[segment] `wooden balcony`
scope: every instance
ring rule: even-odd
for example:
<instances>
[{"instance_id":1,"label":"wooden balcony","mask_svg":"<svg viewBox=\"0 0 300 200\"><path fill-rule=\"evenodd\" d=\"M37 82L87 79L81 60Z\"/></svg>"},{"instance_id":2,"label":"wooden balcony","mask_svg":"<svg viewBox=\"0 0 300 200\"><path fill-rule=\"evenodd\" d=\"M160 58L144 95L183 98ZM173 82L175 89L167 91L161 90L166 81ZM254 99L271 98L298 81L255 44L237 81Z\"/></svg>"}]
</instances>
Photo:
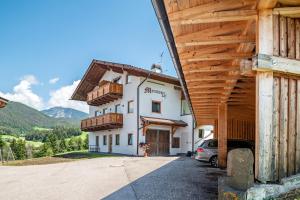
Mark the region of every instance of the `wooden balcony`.
<instances>
[{"instance_id":1,"label":"wooden balcony","mask_svg":"<svg viewBox=\"0 0 300 200\"><path fill-rule=\"evenodd\" d=\"M94 106L98 106L118 99L122 97L123 95L123 85L121 84L111 82L107 81L102 81L97 88L92 91L88 93L87 99L87 103L90 105Z\"/></svg>"},{"instance_id":2,"label":"wooden balcony","mask_svg":"<svg viewBox=\"0 0 300 200\"><path fill-rule=\"evenodd\" d=\"M114 129L123 127L123 114L113 113L110 113L100 116L86 119L81 121L81 130L84 131L91 131L89 132L104 130Z\"/></svg>"}]
</instances>

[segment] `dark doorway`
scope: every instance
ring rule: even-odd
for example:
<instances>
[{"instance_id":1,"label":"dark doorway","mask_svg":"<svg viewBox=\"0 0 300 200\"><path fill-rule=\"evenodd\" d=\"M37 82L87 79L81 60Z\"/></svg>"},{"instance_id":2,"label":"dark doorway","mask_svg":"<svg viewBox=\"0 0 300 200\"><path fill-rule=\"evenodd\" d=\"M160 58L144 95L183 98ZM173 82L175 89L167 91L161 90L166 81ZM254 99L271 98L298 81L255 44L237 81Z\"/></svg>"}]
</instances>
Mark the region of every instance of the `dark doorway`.
<instances>
[{"instance_id":1,"label":"dark doorway","mask_svg":"<svg viewBox=\"0 0 300 200\"><path fill-rule=\"evenodd\" d=\"M169 155L170 145L170 132L168 131L162 130L158 130L149 129L146 133L146 144L147 142L150 146L149 152L148 152L150 156L164 156Z\"/></svg>"},{"instance_id":2,"label":"dark doorway","mask_svg":"<svg viewBox=\"0 0 300 200\"><path fill-rule=\"evenodd\" d=\"M109 153L112 153L112 135L109 135L109 139L108 148Z\"/></svg>"}]
</instances>

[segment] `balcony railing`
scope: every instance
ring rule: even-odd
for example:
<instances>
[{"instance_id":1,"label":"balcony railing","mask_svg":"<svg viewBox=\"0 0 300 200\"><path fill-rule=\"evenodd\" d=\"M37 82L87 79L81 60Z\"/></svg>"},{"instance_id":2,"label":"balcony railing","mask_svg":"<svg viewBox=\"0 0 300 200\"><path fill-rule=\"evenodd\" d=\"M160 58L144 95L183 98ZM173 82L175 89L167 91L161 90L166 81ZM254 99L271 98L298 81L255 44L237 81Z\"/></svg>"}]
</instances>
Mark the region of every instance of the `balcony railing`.
<instances>
[{"instance_id":1,"label":"balcony railing","mask_svg":"<svg viewBox=\"0 0 300 200\"><path fill-rule=\"evenodd\" d=\"M84 131L91 131L89 132L104 130L114 129L123 127L123 114L113 113L110 113L100 116L86 119L81 121L81 130Z\"/></svg>"},{"instance_id":2,"label":"balcony railing","mask_svg":"<svg viewBox=\"0 0 300 200\"><path fill-rule=\"evenodd\" d=\"M122 97L123 95L123 85L121 84L111 82L107 81L102 81L97 88L92 91L88 93L87 98L87 102L88 104L93 106L97 106L116 100Z\"/></svg>"},{"instance_id":3,"label":"balcony railing","mask_svg":"<svg viewBox=\"0 0 300 200\"><path fill-rule=\"evenodd\" d=\"M89 145L89 152L100 152L100 147L96 145Z\"/></svg>"}]
</instances>

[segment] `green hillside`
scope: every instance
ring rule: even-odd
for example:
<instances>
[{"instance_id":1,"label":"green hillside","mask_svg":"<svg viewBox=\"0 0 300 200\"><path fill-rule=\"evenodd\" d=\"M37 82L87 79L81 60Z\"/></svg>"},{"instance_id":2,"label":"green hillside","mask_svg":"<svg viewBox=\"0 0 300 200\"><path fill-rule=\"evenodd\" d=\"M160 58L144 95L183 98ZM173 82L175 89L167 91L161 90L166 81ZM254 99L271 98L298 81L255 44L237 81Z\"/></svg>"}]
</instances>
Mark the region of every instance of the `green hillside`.
<instances>
[{"instance_id":1,"label":"green hillside","mask_svg":"<svg viewBox=\"0 0 300 200\"><path fill-rule=\"evenodd\" d=\"M75 126L66 120L62 119L56 119L48 116L39 111L20 103L14 102L9 102L7 106L0 110L0 134L15 134L17 135L24 134L29 131L36 127L45 128L52 128L56 126Z\"/></svg>"}]
</instances>

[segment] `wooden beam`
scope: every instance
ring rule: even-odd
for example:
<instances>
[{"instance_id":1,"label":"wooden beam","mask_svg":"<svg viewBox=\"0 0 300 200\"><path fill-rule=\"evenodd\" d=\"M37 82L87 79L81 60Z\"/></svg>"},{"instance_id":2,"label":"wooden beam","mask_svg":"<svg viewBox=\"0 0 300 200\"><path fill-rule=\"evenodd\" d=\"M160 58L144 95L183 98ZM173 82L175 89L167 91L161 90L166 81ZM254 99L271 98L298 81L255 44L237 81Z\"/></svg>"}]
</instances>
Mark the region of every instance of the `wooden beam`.
<instances>
[{"instance_id":1,"label":"wooden beam","mask_svg":"<svg viewBox=\"0 0 300 200\"><path fill-rule=\"evenodd\" d=\"M273 10L273 14L275 15L279 15L292 18L299 18L300 16L300 7L283 7L279 8L274 8Z\"/></svg>"},{"instance_id":2,"label":"wooden beam","mask_svg":"<svg viewBox=\"0 0 300 200\"><path fill-rule=\"evenodd\" d=\"M262 182L265 183L272 180L272 170L271 166L272 160L272 148L273 130L272 132L273 124L273 72L259 72L257 75L257 106L256 110L257 116L257 128L256 141L259 141L257 145L256 154L258 161L256 165L258 171L257 175L258 175L257 179Z\"/></svg>"},{"instance_id":3,"label":"wooden beam","mask_svg":"<svg viewBox=\"0 0 300 200\"><path fill-rule=\"evenodd\" d=\"M227 104L225 103L223 103L219 105L218 110L218 163L220 168L226 168L227 164Z\"/></svg>"},{"instance_id":4,"label":"wooden beam","mask_svg":"<svg viewBox=\"0 0 300 200\"><path fill-rule=\"evenodd\" d=\"M210 13L216 12L224 10L231 10L238 9L242 7L249 6L255 4L255 1L251 0L238 0L240 1L232 0L224 0L220 1L212 1L201 5L190 7L185 8L168 14L169 21L172 22L185 19L196 18L209 12Z\"/></svg>"},{"instance_id":5,"label":"wooden beam","mask_svg":"<svg viewBox=\"0 0 300 200\"><path fill-rule=\"evenodd\" d=\"M199 66L198 68L195 64L195 66L183 66L183 68L186 72L187 73L207 72L226 72L238 70L240 69L239 66L227 65L210 66L208 65L203 67Z\"/></svg>"},{"instance_id":6,"label":"wooden beam","mask_svg":"<svg viewBox=\"0 0 300 200\"><path fill-rule=\"evenodd\" d=\"M250 52L251 53L240 53L232 52L228 52L226 53L218 53L204 54L193 56L193 55L189 58L187 58L187 60L188 62L201 61L220 60L228 60L241 59L250 58L254 55ZM181 58L184 59L186 58Z\"/></svg>"},{"instance_id":7,"label":"wooden beam","mask_svg":"<svg viewBox=\"0 0 300 200\"><path fill-rule=\"evenodd\" d=\"M257 16L257 11L255 10L229 10L231 11L226 11L208 12L201 14L197 15L196 17L183 19L175 20L170 19L170 24L173 26L179 25L194 24L210 23L223 22L246 21L244 20L256 20Z\"/></svg>"},{"instance_id":8,"label":"wooden beam","mask_svg":"<svg viewBox=\"0 0 300 200\"><path fill-rule=\"evenodd\" d=\"M277 1L285 6L299 6L300 4L299 0L279 0Z\"/></svg>"},{"instance_id":9,"label":"wooden beam","mask_svg":"<svg viewBox=\"0 0 300 200\"><path fill-rule=\"evenodd\" d=\"M178 36L175 36L175 39L176 43L183 43L188 41L197 40L201 40L202 37L210 37L222 35L226 35L230 34L234 32L239 32L244 25L244 22L231 22L233 23L221 24L215 24L214 26L202 29L199 31L194 31L190 33L185 33Z\"/></svg>"},{"instance_id":10,"label":"wooden beam","mask_svg":"<svg viewBox=\"0 0 300 200\"><path fill-rule=\"evenodd\" d=\"M277 2L277 0L260 0L258 5L258 9L267 9L274 8L276 6Z\"/></svg>"},{"instance_id":11,"label":"wooden beam","mask_svg":"<svg viewBox=\"0 0 300 200\"><path fill-rule=\"evenodd\" d=\"M258 46L258 53L270 55L273 55L273 14L272 9L269 9L265 10L260 10L259 13L258 32L258 42L257 40Z\"/></svg>"},{"instance_id":12,"label":"wooden beam","mask_svg":"<svg viewBox=\"0 0 300 200\"><path fill-rule=\"evenodd\" d=\"M201 39L194 39L189 41L183 42L177 42L176 45L178 47L192 46L211 45L234 44L232 43L255 43L255 40L256 36L254 35L246 36L248 35L242 36L244 35L231 35L229 36L223 36L205 37L201 37Z\"/></svg>"},{"instance_id":13,"label":"wooden beam","mask_svg":"<svg viewBox=\"0 0 300 200\"><path fill-rule=\"evenodd\" d=\"M253 70L260 71L275 71L283 73L287 73L299 75L300 73L300 61L291 59L273 56L271 56L263 54L258 54L256 63L258 63L253 66Z\"/></svg>"}]
</instances>

